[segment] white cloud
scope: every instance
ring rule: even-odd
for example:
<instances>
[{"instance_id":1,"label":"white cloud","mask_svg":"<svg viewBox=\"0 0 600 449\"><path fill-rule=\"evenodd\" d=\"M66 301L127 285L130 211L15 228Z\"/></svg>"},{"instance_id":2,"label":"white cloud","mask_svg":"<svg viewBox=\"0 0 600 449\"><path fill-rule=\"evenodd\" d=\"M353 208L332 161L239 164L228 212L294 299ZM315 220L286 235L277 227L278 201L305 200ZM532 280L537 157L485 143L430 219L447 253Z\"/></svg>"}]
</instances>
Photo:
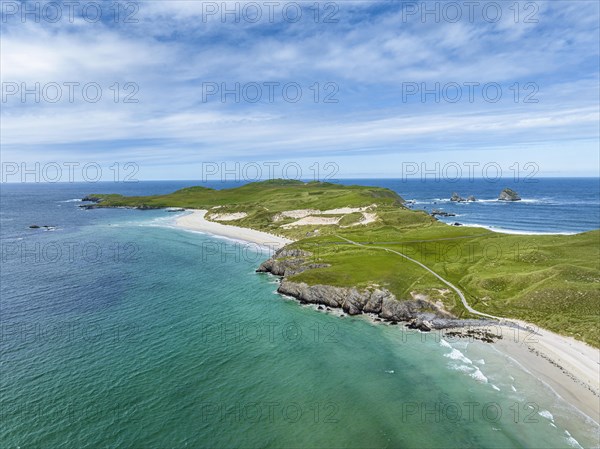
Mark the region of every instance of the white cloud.
<instances>
[{"instance_id":1,"label":"white cloud","mask_svg":"<svg viewBox=\"0 0 600 449\"><path fill-rule=\"evenodd\" d=\"M316 23L309 19L299 22L221 23L220 19L204 21L201 1L154 2L141 3L137 24L77 23L45 24L12 22L2 28L1 74L3 81L29 82L99 81L105 90L115 82L135 82L139 87L139 104L115 104L109 92L97 103L22 104L16 100L2 105L2 150L16 156L20 150L43 158L43 146L65 144L63 152L77 157L102 141L106 151L154 162L199 157L209 151L224 157L245 157L249 153L277 157L283 152L299 156L323 151L337 157L346 152L379 154L414 150L441 151L445 148L493 148L513 145L516 153L524 142L544 142L550 147L567 140L592 142L598 138L598 24L598 6L585 2L552 4L541 1L537 24L518 23L507 13L497 25L484 22L435 23L407 20L387 2L378 5L387 10L378 12L371 1L341 4L337 24ZM540 104L509 103L494 104L400 103L401 82L431 82L501 82L506 90L513 82L538 82ZM340 88L339 105L314 104L308 100L293 105L279 100L273 104L202 103L201 86L205 82L298 81L307 89L312 83L337 82Z\"/></svg>"}]
</instances>

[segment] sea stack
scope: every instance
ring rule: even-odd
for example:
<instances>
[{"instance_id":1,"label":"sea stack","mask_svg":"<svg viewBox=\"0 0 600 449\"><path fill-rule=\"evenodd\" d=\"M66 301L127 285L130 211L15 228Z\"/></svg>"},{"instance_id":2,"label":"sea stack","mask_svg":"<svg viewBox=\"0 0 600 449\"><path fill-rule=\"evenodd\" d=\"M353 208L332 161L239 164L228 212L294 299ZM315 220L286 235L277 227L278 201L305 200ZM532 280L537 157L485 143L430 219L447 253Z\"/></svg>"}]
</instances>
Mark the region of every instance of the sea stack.
<instances>
[{"instance_id":1,"label":"sea stack","mask_svg":"<svg viewBox=\"0 0 600 449\"><path fill-rule=\"evenodd\" d=\"M520 201L521 199L517 192L509 188L505 188L500 194L498 198L498 200L503 201Z\"/></svg>"},{"instance_id":2,"label":"sea stack","mask_svg":"<svg viewBox=\"0 0 600 449\"><path fill-rule=\"evenodd\" d=\"M453 192L452 197L451 195L450 201L455 202L461 202L465 200L456 192Z\"/></svg>"}]
</instances>

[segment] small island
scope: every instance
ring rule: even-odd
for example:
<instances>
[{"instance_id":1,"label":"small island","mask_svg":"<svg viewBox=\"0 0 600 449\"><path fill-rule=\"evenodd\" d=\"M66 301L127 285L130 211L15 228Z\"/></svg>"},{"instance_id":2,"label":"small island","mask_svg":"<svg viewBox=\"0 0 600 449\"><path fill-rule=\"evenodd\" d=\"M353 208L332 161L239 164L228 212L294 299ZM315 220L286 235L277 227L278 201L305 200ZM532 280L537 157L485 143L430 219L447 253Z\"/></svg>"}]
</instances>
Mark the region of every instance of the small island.
<instances>
[{"instance_id":1,"label":"small island","mask_svg":"<svg viewBox=\"0 0 600 449\"><path fill-rule=\"evenodd\" d=\"M453 192L453 193L450 199L451 202L473 202L477 201L474 195L469 195L466 199L460 196L457 192Z\"/></svg>"},{"instance_id":2,"label":"small island","mask_svg":"<svg viewBox=\"0 0 600 449\"><path fill-rule=\"evenodd\" d=\"M500 194L498 198L499 201L520 201L521 199L517 192L509 188L505 188Z\"/></svg>"}]
</instances>

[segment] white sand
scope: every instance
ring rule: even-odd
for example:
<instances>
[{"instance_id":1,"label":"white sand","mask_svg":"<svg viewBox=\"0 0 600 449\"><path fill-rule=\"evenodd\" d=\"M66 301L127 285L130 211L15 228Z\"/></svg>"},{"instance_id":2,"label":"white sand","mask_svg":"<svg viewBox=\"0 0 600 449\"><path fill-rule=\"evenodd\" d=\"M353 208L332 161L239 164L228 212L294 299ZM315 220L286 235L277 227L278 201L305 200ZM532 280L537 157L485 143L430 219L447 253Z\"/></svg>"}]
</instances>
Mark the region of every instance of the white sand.
<instances>
[{"instance_id":1,"label":"white sand","mask_svg":"<svg viewBox=\"0 0 600 449\"><path fill-rule=\"evenodd\" d=\"M357 223L354 224L354 226L359 225L365 225L376 222L378 218L377 214L375 213L371 213L363 212L363 219Z\"/></svg>"},{"instance_id":2,"label":"white sand","mask_svg":"<svg viewBox=\"0 0 600 449\"><path fill-rule=\"evenodd\" d=\"M189 214L176 218L176 226L186 229L207 233L258 244L276 250L293 242L293 240L256 230L212 222L205 219L206 210L189 210Z\"/></svg>"},{"instance_id":3,"label":"white sand","mask_svg":"<svg viewBox=\"0 0 600 449\"><path fill-rule=\"evenodd\" d=\"M214 214L209 217L211 220L218 221L234 221L242 219L247 217L248 214L244 212L236 212L238 213L220 214Z\"/></svg>"},{"instance_id":4,"label":"white sand","mask_svg":"<svg viewBox=\"0 0 600 449\"><path fill-rule=\"evenodd\" d=\"M372 208L378 207L374 204L369 206L355 208L347 207L333 209L322 211L314 209L305 209L284 211L278 214L274 217L274 221L279 221L285 218L289 218L300 219L305 218L310 216L321 215L345 215L357 212L364 212Z\"/></svg>"},{"instance_id":5,"label":"white sand","mask_svg":"<svg viewBox=\"0 0 600 449\"><path fill-rule=\"evenodd\" d=\"M282 226L280 227L285 229L294 227L298 226L317 225L337 225L342 217L322 217L308 216L294 222Z\"/></svg>"},{"instance_id":6,"label":"white sand","mask_svg":"<svg viewBox=\"0 0 600 449\"><path fill-rule=\"evenodd\" d=\"M291 218L300 219L306 217L310 215L317 215L321 213L319 210L303 209L299 210L284 211L276 215L276 221L280 220L284 218Z\"/></svg>"},{"instance_id":7,"label":"white sand","mask_svg":"<svg viewBox=\"0 0 600 449\"><path fill-rule=\"evenodd\" d=\"M600 350L599 350L573 338L559 335L545 329L541 329L531 324L516 320L510 320L530 330L512 328L504 326L497 326L481 327L495 334L500 334L503 338L494 344L498 350L507 355L553 389L557 394L598 423L600 423Z\"/></svg>"},{"instance_id":8,"label":"white sand","mask_svg":"<svg viewBox=\"0 0 600 449\"><path fill-rule=\"evenodd\" d=\"M335 215L340 214L344 215L353 213L358 212L363 212L367 210L372 207L376 207L376 205L370 205L372 206L368 206L356 208L347 207L343 208L332 209L320 212L323 214L328 215Z\"/></svg>"}]
</instances>

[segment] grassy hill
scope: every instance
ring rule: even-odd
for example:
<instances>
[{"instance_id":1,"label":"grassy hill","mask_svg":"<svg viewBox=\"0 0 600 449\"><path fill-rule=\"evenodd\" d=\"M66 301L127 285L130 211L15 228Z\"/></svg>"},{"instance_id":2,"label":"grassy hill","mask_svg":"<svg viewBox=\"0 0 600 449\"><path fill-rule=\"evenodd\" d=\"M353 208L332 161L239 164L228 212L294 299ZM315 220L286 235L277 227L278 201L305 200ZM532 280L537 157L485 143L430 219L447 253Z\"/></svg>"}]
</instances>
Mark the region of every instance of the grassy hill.
<instances>
[{"instance_id":1,"label":"grassy hill","mask_svg":"<svg viewBox=\"0 0 600 449\"><path fill-rule=\"evenodd\" d=\"M235 189L215 190L199 187L186 188L167 195L143 197L125 197L118 195L93 195L101 198L100 207L131 206L213 209L220 214L240 212L247 214L244 218L228 223L287 236L297 240L292 246L312 251L314 260L331 266L304 272L291 279L312 284L365 287L376 284L389 289L400 299L410 299L413 293L427 294L431 299L440 301L458 317L469 316L458 297L432 275L417 265L381 248L393 249L420 261L457 286L464 292L471 306L480 311L499 316L526 320L561 334L573 336L595 346L600 347L600 230L570 236L550 235L537 236L500 234L478 228L449 226L434 219L426 213L405 208L401 197L391 190L374 187L337 185L329 183L274 180L249 184ZM323 212L312 216L334 218L338 224L293 225L298 218L285 216L285 211L309 209ZM362 225L363 211L335 211L339 208L364 208L377 218L372 222ZM340 237L363 243L368 247L353 246Z\"/></svg>"}]
</instances>

